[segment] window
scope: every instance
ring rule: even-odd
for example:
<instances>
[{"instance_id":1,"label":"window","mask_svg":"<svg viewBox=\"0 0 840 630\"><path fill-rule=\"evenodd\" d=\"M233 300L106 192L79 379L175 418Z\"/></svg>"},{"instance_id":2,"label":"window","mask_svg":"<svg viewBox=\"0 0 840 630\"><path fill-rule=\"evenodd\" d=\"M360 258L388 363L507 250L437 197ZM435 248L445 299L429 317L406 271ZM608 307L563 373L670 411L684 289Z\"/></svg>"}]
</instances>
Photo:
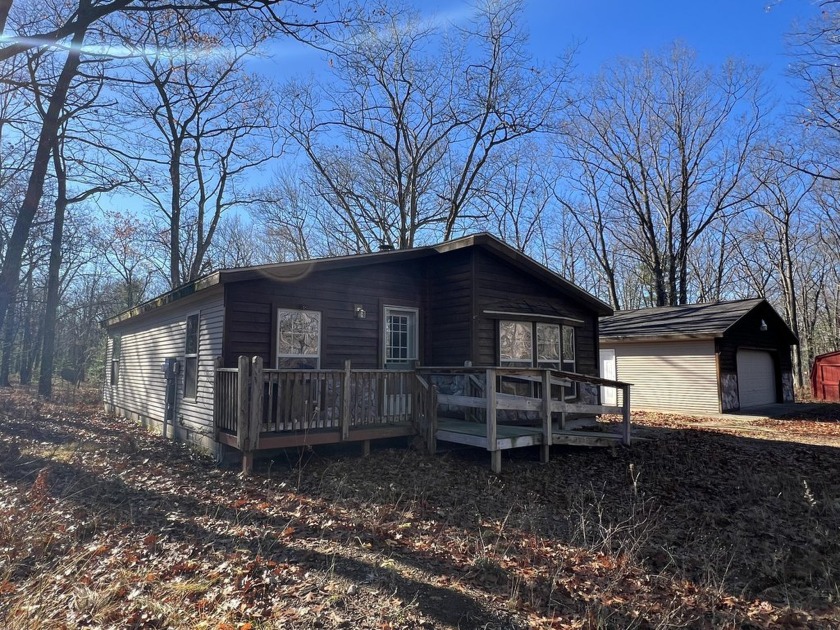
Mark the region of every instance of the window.
<instances>
[{"instance_id":1,"label":"window","mask_svg":"<svg viewBox=\"0 0 840 630\"><path fill-rule=\"evenodd\" d=\"M114 335L112 338L111 363L110 370L110 384L113 386L117 386L119 379L119 370L121 359L121 335Z\"/></svg>"},{"instance_id":2,"label":"window","mask_svg":"<svg viewBox=\"0 0 840 630\"><path fill-rule=\"evenodd\" d=\"M320 365L320 340L321 312L286 309L278 309L277 360L277 368L286 369L318 369Z\"/></svg>"},{"instance_id":3,"label":"window","mask_svg":"<svg viewBox=\"0 0 840 630\"><path fill-rule=\"evenodd\" d=\"M184 398L195 400L197 395L198 361L199 339L199 313L187 316L186 325L185 360L184 379Z\"/></svg>"},{"instance_id":4,"label":"window","mask_svg":"<svg viewBox=\"0 0 840 630\"><path fill-rule=\"evenodd\" d=\"M572 372L576 372L575 343L575 331L573 327L567 326L562 326L562 367L563 371ZM576 382L567 388L566 398L577 398L577 384Z\"/></svg>"},{"instance_id":5,"label":"window","mask_svg":"<svg viewBox=\"0 0 840 630\"><path fill-rule=\"evenodd\" d=\"M531 367L533 363L533 337L532 324L528 322L506 321L500 321L499 325L500 337L500 364L507 367Z\"/></svg>"},{"instance_id":6,"label":"window","mask_svg":"<svg viewBox=\"0 0 840 630\"><path fill-rule=\"evenodd\" d=\"M536 323L537 341L537 367L542 368L560 369L561 347L561 326L554 324Z\"/></svg>"},{"instance_id":7,"label":"window","mask_svg":"<svg viewBox=\"0 0 840 630\"><path fill-rule=\"evenodd\" d=\"M575 349L575 331L573 327L567 326L563 326L562 330L563 334L562 353L562 362L564 371L572 372L576 372Z\"/></svg>"},{"instance_id":8,"label":"window","mask_svg":"<svg viewBox=\"0 0 840 630\"><path fill-rule=\"evenodd\" d=\"M575 331L573 327L539 322L534 323L530 322L502 320L499 323L499 351L500 365L507 367L532 367L556 369L571 372L576 372L575 347ZM573 384L567 390L565 398L570 399L577 397L577 385ZM510 393L519 393L519 391L506 391ZM533 341L536 337L536 349Z\"/></svg>"},{"instance_id":9,"label":"window","mask_svg":"<svg viewBox=\"0 0 840 630\"><path fill-rule=\"evenodd\" d=\"M417 324L418 310L406 308L385 307L384 316L384 361L385 367L403 367L418 359L418 331Z\"/></svg>"}]
</instances>

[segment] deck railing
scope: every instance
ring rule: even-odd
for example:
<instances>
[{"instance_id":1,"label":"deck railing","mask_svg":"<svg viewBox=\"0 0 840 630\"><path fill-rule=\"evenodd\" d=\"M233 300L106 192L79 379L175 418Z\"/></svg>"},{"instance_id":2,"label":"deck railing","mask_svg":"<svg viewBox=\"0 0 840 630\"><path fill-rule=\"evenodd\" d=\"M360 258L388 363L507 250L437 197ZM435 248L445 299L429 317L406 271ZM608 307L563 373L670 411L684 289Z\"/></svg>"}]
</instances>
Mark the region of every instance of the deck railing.
<instances>
[{"instance_id":1,"label":"deck railing","mask_svg":"<svg viewBox=\"0 0 840 630\"><path fill-rule=\"evenodd\" d=\"M332 432L335 442L350 439L352 430L365 431L364 435L376 435L376 430L396 426L411 426L430 443L434 432L433 418L437 407L434 388L414 370L351 369L349 360L343 370L304 370L262 369L262 359L241 357L237 368L216 368L214 420L217 440L223 432L229 442L232 435L236 447L248 456L260 446L261 437L317 432ZM249 461L243 465L250 467Z\"/></svg>"},{"instance_id":2,"label":"deck railing","mask_svg":"<svg viewBox=\"0 0 840 630\"><path fill-rule=\"evenodd\" d=\"M579 374L547 369L449 367L402 370L351 369L349 360L343 370L290 370L262 369L262 359L241 357L237 368L222 368L217 362L214 415L216 437L244 452L243 468L249 471L254 451L268 444L287 443L284 438L278 442L277 436L317 433L327 441L339 442L350 439L370 440L388 434L388 427L407 427L423 437L429 451L435 451L438 413L457 408L467 420L485 425L486 449L491 451L493 470L500 469L498 426L519 421L541 426L543 459L547 461L554 429L563 431L567 414L617 414L622 416L622 443L630 445L630 384ZM612 387L622 391L622 406L607 405L566 398L573 384L579 393L585 384L594 390L600 387Z\"/></svg>"},{"instance_id":3,"label":"deck railing","mask_svg":"<svg viewBox=\"0 0 840 630\"><path fill-rule=\"evenodd\" d=\"M496 472L501 467L497 436L500 412L528 412L520 415L538 416L542 429L542 459L548 461L548 450L552 442L555 414L559 431L565 428L566 414L616 414L622 416L622 442L629 446L631 438L630 409L630 384L586 375L549 369L450 367L424 367L417 370L431 382L440 386L437 398L440 405L464 409L464 419L485 423L487 450L492 452L491 465ZM594 388L609 387L622 391L622 406L608 405L566 399L568 389L574 385L579 391L583 383ZM522 395L522 388L516 388L515 384L524 385L528 393ZM506 393L505 388L512 385L516 393Z\"/></svg>"}]
</instances>

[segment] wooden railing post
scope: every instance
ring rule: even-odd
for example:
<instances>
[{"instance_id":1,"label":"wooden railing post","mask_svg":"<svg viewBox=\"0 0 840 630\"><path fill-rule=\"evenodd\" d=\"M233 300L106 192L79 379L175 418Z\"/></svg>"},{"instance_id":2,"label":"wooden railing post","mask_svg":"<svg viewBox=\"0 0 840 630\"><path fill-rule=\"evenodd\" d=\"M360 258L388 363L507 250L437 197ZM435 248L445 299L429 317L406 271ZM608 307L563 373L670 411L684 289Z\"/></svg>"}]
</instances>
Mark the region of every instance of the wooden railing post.
<instances>
[{"instance_id":1,"label":"wooden railing post","mask_svg":"<svg viewBox=\"0 0 840 630\"><path fill-rule=\"evenodd\" d=\"M255 356L252 360L250 379L251 400L249 406L250 422L248 446L251 451L257 450L259 443L259 438L262 427L264 395L263 360L260 356Z\"/></svg>"},{"instance_id":2,"label":"wooden railing post","mask_svg":"<svg viewBox=\"0 0 840 630\"><path fill-rule=\"evenodd\" d=\"M214 400L213 412L214 428L214 441L219 442L221 419L224 413L223 407L225 403L222 389L219 369L223 367L223 361L221 356L217 356L214 360L213 382L214 384L213 396Z\"/></svg>"},{"instance_id":3,"label":"wooden railing post","mask_svg":"<svg viewBox=\"0 0 840 630\"><path fill-rule=\"evenodd\" d=\"M344 371L343 382L341 392L341 439L345 441L349 437L351 401L351 360L346 360L344 366Z\"/></svg>"},{"instance_id":4,"label":"wooden railing post","mask_svg":"<svg viewBox=\"0 0 840 630\"><path fill-rule=\"evenodd\" d=\"M551 374L550 370L546 369L542 373L542 405L543 443L541 446L541 463L548 463L550 456L550 448L552 441L552 409L551 386Z\"/></svg>"},{"instance_id":5,"label":"wooden railing post","mask_svg":"<svg viewBox=\"0 0 840 630\"><path fill-rule=\"evenodd\" d=\"M237 447L242 454L243 473L249 474L252 464L252 455L249 450L250 406L250 364L247 356L240 356L238 360L237 387Z\"/></svg>"},{"instance_id":6,"label":"wooden railing post","mask_svg":"<svg viewBox=\"0 0 840 630\"><path fill-rule=\"evenodd\" d=\"M631 436L631 419L630 396L630 385L623 385L623 402L622 406L623 418L623 428L622 443L626 446L630 446Z\"/></svg>"},{"instance_id":7,"label":"wooden railing post","mask_svg":"<svg viewBox=\"0 0 840 630\"><path fill-rule=\"evenodd\" d=\"M427 447L429 454L434 455L436 452L437 436L436 438L438 418L437 414L438 400L438 393L436 385L429 383L427 402Z\"/></svg>"},{"instance_id":8,"label":"wooden railing post","mask_svg":"<svg viewBox=\"0 0 840 630\"><path fill-rule=\"evenodd\" d=\"M496 372L494 369L487 369L485 374L486 382L486 434L487 450L491 452L491 468L493 472L498 474L501 470L501 452L498 448L497 439L497 429Z\"/></svg>"}]
</instances>

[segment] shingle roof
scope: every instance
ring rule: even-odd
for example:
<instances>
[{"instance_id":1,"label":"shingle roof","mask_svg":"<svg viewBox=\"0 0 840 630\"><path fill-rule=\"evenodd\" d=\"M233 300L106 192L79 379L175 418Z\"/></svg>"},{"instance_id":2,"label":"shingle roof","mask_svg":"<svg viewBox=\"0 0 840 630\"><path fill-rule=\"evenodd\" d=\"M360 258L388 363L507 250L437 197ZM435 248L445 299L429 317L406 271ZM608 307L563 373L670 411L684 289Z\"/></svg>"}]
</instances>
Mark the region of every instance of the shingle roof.
<instances>
[{"instance_id":1,"label":"shingle roof","mask_svg":"<svg viewBox=\"0 0 840 630\"><path fill-rule=\"evenodd\" d=\"M219 270L103 321L104 327L114 325L222 284L261 278L284 280L304 278L313 271L357 267L381 263L423 258L474 246L482 247L504 258L524 272L539 278L556 289L570 294L588 305L599 315L611 314L613 310L610 306L560 275L520 252L496 237L486 233L479 233L435 245L363 254L280 263L258 266Z\"/></svg>"},{"instance_id":2,"label":"shingle roof","mask_svg":"<svg viewBox=\"0 0 840 630\"><path fill-rule=\"evenodd\" d=\"M704 303L670 307L659 307L622 311L618 311L612 316L600 319L600 336L604 338L617 339L643 337L687 337L706 338L719 336L753 309L764 301L761 297L747 300Z\"/></svg>"}]
</instances>

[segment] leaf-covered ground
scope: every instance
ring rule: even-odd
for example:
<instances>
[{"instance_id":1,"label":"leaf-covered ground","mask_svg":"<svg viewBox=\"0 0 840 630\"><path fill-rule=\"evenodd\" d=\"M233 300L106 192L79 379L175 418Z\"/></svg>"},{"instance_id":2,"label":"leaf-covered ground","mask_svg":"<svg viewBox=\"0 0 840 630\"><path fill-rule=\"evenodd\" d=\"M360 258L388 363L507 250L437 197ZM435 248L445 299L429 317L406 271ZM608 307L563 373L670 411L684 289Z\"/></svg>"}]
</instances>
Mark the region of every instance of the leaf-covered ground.
<instances>
[{"instance_id":1,"label":"leaf-covered ground","mask_svg":"<svg viewBox=\"0 0 840 630\"><path fill-rule=\"evenodd\" d=\"M536 449L505 453L501 476L490 474L488 456L477 449L458 449L430 457L401 446L376 448L364 459L356 448L288 452L259 464L256 476L246 479L125 420L109 418L92 405L43 403L17 391L0 391L0 627L9 628L393 628L840 628L840 449L830 444L802 444L803 433L838 429L837 422L795 418L773 429L771 440L759 432L709 426L694 419L640 415L635 418L649 439L626 450L553 448L551 464L540 465Z\"/></svg>"}]
</instances>

